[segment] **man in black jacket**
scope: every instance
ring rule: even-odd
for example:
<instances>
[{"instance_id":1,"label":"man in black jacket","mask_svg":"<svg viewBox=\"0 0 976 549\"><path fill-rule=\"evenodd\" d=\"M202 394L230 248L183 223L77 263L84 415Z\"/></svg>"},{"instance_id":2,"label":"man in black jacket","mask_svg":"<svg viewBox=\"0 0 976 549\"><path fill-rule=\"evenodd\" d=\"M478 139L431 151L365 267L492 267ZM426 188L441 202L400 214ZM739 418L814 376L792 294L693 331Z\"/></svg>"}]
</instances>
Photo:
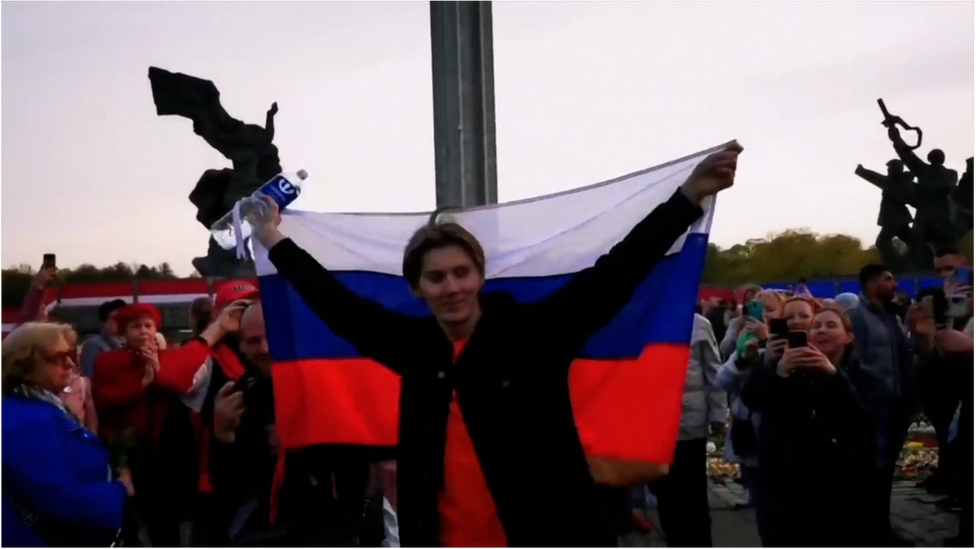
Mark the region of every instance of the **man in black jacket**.
<instances>
[{"instance_id":1,"label":"man in black jacket","mask_svg":"<svg viewBox=\"0 0 976 549\"><path fill-rule=\"evenodd\" d=\"M245 360L245 373L235 382L229 382L221 387L215 399L209 469L217 510L217 529L222 535L212 543L240 546L356 546L359 527L365 507L364 493L368 477L368 465L363 461L346 460L337 465L321 452L283 451L277 436L271 374L272 358L269 352L260 301L247 307L241 318L240 347Z\"/></svg>"},{"instance_id":2,"label":"man in black jacket","mask_svg":"<svg viewBox=\"0 0 976 549\"><path fill-rule=\"evenodd\" d=\"M403 316L349 290L337 277L277 229L280 218L273 200L256 221L254 236L269 253L268 258L310 309L332 330L365 356L401 375L398 471L398 521L404 546L470 545L549 546L616 546L616 508L607 505L604 483L620 482L618 470L603 461L586 458L574 418L568 382L569 367L591 335L608 324L630 300L634 292L682 234L702 215L701 201L731 186L742 147L734 142L699 163L679 191L640 221L622 241L550 296L536 303L520 304L510 293L481 293L485 280L485 254L472 234L456 223L436 224L436 216L411 239L404 253L403 274L414 293L425 301L433 316Z\"/></svg>"}]
</instances>

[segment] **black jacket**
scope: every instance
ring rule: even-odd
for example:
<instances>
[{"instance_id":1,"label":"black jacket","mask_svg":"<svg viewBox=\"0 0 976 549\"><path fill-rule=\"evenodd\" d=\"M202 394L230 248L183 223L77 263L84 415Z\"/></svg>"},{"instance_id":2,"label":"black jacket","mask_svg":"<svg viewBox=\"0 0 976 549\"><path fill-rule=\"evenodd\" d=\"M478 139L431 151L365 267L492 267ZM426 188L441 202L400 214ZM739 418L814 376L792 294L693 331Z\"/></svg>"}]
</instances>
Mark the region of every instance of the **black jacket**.
<instances>
[{"instance_id":1,"label":"black jacket","mask_svg":"<svg viewBox=\"0 0 976 549\"><path fill-rule=\"evenodd\" d=\"M812 374L781 377L775 373L776 364L754 365L741 392L743 404L762 415L759 432L760 500L757 510L759 523L766 526L761 533L764 546L862 546L871 543L868 516L869 503L866 498L873 485L876 467L875 421L863 405L857 389L863 378L872 374L861 369L852 352L848 352L841 368L833 375Z\"/></svg>"},{"instance_id":2,"label":"black jacket","mask_svg":"<svg viewBox=\"0 0 976 549\"><path fill-rule=\"evenodd\" d=\"M287 238L271 249L268 257L308 305L336 333L361 352L402 376L398 463L398 516L401 540L405 546L439 546L438 495L442 488L447 417L452 388L457 392L461 409L510 546L616 546L612 512L591 476L577 432L570 399L567 370L591 334L606 325L627 303L636 287L703 211L678 191L668 201L655 209L607 254L550 297L534 304L519 304L508 294L494 293L481 295L482 317L457 363L453 365L453 346L432 316L416 318L399 315L350 291L312 257Z\"/></svg>"}]
</instances>

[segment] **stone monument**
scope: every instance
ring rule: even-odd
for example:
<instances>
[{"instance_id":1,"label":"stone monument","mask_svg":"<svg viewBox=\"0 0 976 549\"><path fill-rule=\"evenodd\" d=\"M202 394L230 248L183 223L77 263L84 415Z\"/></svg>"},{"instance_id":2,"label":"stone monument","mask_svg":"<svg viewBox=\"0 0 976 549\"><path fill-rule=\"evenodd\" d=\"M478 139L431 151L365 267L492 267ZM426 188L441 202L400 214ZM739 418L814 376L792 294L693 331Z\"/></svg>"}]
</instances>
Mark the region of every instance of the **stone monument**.
<instances>
[{"instance_id":1,"label":"stone monument","mask_svg":"<svg viewBox=\"0 0 976 549\"><path fill-rule=\"evenodd\" d=\"M973 182L973 168L974 158L971 157L966 160L966 169L959 181L958 185L953 194L954 217L953 222L957 230L961 231L963 235L973 230L973 209L974 205Z\"/></svg>"},{"instance_id":2,"label":"stone monument","mask_svg":"<svg viewBox=\"0 0 976 549\"><path fill-rule=\"evenodd\" d=\"M934 148L923 162L914 151L922 145L922 130L906 123L901 117L890 114L883 100L877 99L884 118L882 124L887 130L898 159L889 161L887 177L858 165L855 174L882 189L882 203L878 223L882 228L876 243L883 260L894 269L917 270L931 270L933 250L949 245L955 245L972 224L971 219L959 214L957 205L962 196L953 201L953 196L961 193L957 191L958 172L945 167L945 153ZM909 145L901 135L899 128L917 133L915 145ZM908 254L900 254L892 243L895 236L908 246ZM913 221L906 205L912 205L916 210Z\"/></svg>"},{"instance_id":3,"label":"stone monument","mask_svg":"<svg viewBox=\"0 0 976 549\"><path fill-rule=\"evenodd\" d=\"M904 171L904 165L900 160L894 159L887 162L887 176L858 165L855 174L882 190L882 198L877 223L881 229L876 240L876 246L885 265L896 271L908 270L911 266L910 256L913 237L911 226L913 219L907 205L914 205L913 182L914 176L909 172ZM896 237L910 250L904 257L893 243Z\"/></svg>"},{"instance_id":4,"label":"stone monument","mask_svg":"<svg viewBox=\"0 0 976 549\"><path fill-rule=\"evenodd\" d=\"M268 111L264 127L245 123L230 116L221 105L219 92L213 82L181 73L174 73L151 66L148 74L158 116L175 115L190 119L193 123L193 131L231 162L232 168L211 169L204 172L189 195L189 199L197 208L197 220L208 229L240 199L254 192L265 182L282 171L278 151L274 144L274 117L279 109L275 102ZM234 250L223 250L210 238L207 255L195 258L192 262L197 271L204 277L249 277L255 274L253 262L237 260Z\"/></svg>"}]
</instances>

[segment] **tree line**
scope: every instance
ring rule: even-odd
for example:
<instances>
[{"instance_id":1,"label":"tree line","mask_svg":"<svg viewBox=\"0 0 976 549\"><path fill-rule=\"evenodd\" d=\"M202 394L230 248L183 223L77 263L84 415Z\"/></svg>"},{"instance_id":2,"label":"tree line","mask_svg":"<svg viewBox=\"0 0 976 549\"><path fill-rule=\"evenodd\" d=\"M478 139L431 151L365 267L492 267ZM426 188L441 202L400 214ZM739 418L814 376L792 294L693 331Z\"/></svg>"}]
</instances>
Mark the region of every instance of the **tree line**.
<instances>
[{"instance_id":1,"label":"tree line","mask_svg":"<svg viewBox=\"0 0 976 549\"><path fill-rule=\"evenodd\" d=\"M839 234L820 235L807 230L791 229L762 238L752 239L725 249L710 243L707 251L703 282L708 284L727 285L749 282L795 281L801 278L813 279L855 276L864 264L881 261L874 246L864 247L860 240L851 236ZM114 282L135 279L145 280L177 278L168 262L151 266L121 263L101 268L85 264L73 269L60 269L58 279L61 284L73 283ZM21 304L29 288L31 276L37 270L27 264L2 270L2 302L4 307L15 307ZM961 243L961 248L972 262L973 236L971 231Z\"/></svg>"},{"instance_id":2,"label":"tree line","mask_svg":"<svg viewBox=\"0 0 976 549\"><path fill-rule=\"evenodd\" d=\"M864 247L859 239L843 234L819 235L807 230L790 229L764 238L755 239L723 249L711 243L708 248L702 283L721 285L755 282L794 282L801 278L812 279L856 276L863 265L870 263L880 263L881 259L875 246ZM971 230L959 243L960 251L973 263L973 234Z\"/></svg>"},{"instance_id":3,"label":"tree line","mask_svg":"<svg viewBox=\"0 0 976 549\"><path fill-rule=\"evenodd\" d=\"M62 268L58 270L57 280L59 284L117 282L135 279L144 280L178 279L169 263L165 262L155 266L149 266L142 264L128 264L119 262L113 265L101 268L90 264L83 264L75 268ZM29 290L32 278L37 272L38 268L26 264L22 264L2 270L2 307L17 307L21 305Z\"/></svg>"}]
</instances>

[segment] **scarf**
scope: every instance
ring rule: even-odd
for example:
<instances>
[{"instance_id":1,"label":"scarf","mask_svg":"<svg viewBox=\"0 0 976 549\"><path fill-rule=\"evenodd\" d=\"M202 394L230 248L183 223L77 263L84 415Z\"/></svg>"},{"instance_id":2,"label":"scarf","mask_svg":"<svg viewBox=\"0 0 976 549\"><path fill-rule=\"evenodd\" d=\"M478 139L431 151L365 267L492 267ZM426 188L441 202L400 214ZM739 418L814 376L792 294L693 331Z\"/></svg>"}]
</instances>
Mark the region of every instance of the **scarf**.
<instances>
[{"instance_id":1,"label":"scarf","mask_svg":"<svg viewBox=\"0 0 976 549\"><path fill-rule=\"evenodd\" d=\"M14 388L13 393L28 399L42 401L55 406L76 423L81 426L83 426L82 422L64 403L58 396L47 390L32 384L21 384Z\"/></svg>"}]
</instances>

